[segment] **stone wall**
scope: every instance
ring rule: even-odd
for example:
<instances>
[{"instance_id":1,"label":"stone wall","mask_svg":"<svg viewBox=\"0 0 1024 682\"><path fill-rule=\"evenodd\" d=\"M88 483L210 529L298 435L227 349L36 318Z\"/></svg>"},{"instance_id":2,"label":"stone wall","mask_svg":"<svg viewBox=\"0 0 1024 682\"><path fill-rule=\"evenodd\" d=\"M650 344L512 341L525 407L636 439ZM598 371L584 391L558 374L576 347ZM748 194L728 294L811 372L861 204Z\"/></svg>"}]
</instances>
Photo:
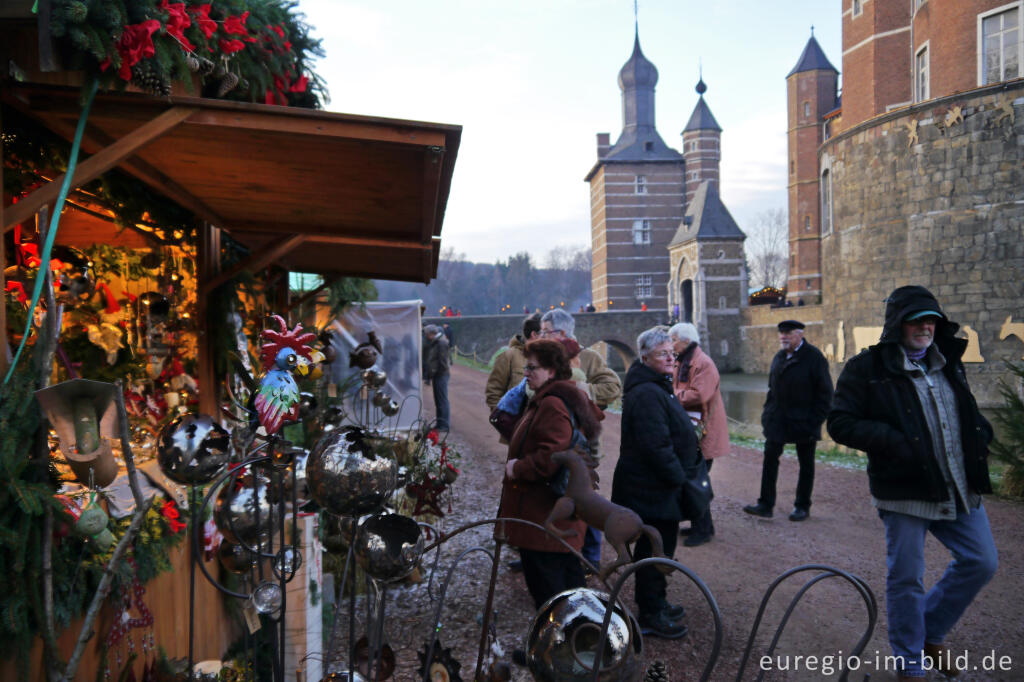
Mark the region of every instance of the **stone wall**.
<instances>
[{"instance_id":1,"label":"stone wall","mask_svg":"<svg viewBox=\"0 0 1024 682\"><path fill-rule=\"evenodd\" d=\"M822 305L811 305L776 308L764 305L746 307L741 312L741 323L739 334L741 340L739 358L741 371L745 373L760 374L768 374L772 359L779 349L777 324L783 320L794 319L805 323L805 339L828 355L830 346L834 349L835 337L823 338Z\"/></svg>"},{"instance_id":2,"label":"stone wall","mask_svg":"<svg viewBox=\"0 0 1024 682\"><path fill-rule=\"evenodd\" d=\"M998 403L997 379L1007 376L1004 359L1020 360L1024 352L1024 118L1024 82L1019 81L934 100L872 119L827 141L821 148L822 165L832 172L835 230L822 238L824 290L821 336L835 342L835 360L838 364L878 338L887 294L900 285L921 284L932 290L949 316L962 325L970 344L966 358L969 381L982 406Z\"/></svg>"}]
</instances>

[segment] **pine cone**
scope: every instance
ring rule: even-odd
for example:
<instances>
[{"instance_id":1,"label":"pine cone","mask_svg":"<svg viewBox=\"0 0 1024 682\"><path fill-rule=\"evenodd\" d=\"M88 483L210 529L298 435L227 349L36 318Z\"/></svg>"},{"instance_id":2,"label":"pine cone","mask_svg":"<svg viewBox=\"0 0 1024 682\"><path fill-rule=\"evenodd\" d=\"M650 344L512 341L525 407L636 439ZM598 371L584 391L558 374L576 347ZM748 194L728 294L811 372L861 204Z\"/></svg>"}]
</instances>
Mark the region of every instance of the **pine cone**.
<instances>
[{"instance_id":1,"label":"pine cone","mask_svg":"<svg viewBox=\"0 0 1024 682\"><path fill-rule=\"evenodd\" d=\"M217 97L223 97L226 95L238 85L240 79L238 75L232 72L228 72L221 80L217 92Z\"/></svg>"},{"instance_id":2,"label":"pine cone","mask_svg":"<svg viewBox=\"0 0 1024 682\"><path fill-rule=\"evenodd\" d=\"M131 82L145 92L162 96L169 96L171 91L170 81L158 72L152 60L144 60L132 68L132 77Z\"/></svg>"},{"instance_id":3,"label":"pine cone","mask_svg":"<svg viewBox=\"0 0 1024 682\"><path fill-rule=\"evenodd\" d=\"M201 67L201 64L199 60L194 54L189 53L185 55L185 61L187 66L190 71L194 73L199 71Z\"/></svg>"},{"instance_id":4,"label":"pine cone","mask_svg":"<svg viewBox=\"0 0 1024 682\"><path fill-rule=\"evenodd\" d=\"M662 661L655 661L649 666L643 679L643 682L669 682L667 667Z\"/></svg>"},{"instance_id":5,"label":"pine cone","mask_svg":"<svg viewBox=\"0 0 1024 682\"><path fill-rule=\"evenodd\" d=\"M198 71L201 76L206 76L213 72L215 67L215 63L211 60L205 57L198 57L199 67Z\"/></svg>"}]
</instances>

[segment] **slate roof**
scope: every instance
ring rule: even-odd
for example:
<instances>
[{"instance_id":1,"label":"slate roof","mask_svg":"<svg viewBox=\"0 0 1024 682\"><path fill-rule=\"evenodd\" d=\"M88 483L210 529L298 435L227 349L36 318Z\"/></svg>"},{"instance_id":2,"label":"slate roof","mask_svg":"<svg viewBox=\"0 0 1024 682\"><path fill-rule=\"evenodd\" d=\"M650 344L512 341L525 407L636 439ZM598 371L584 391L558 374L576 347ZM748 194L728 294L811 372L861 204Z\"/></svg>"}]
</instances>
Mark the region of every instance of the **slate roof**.
<instances>
[{"instance_id":1,"label":"slate roof","mask_svg":"<svg viewBox=\"0 0 1024 682\"><path fill-rule=\"evenodd\" d=\"M696 239L701 240L746 239L746 237L720 199L717 186L705 180L698 188L674 237L670 243L669 247Z\"/></svg>"},{"instance_id":2,"label":"slate roof","mask_svg":"<svg viewBox=\"0 0 1024 682\"><path fill-rule=\"evenodd\" d=\"M831 64L813 35L812 35L808 41L796 65L787 76L787 78L797 73L814 70L829 70L838 73L838 70Z\"/></svg>"},{"instance_id":3,"label":"slate roof","mask_svg":"<svg viewBox=\"0 0 1024 682\"><path fill-rule=\"evenodd\" d=\"M684 132L695 130L714 130L720 132L722 130L712 114L707 104L701 95L691 115L691 116L683 131Z\"/></svg>"}]
</instances>

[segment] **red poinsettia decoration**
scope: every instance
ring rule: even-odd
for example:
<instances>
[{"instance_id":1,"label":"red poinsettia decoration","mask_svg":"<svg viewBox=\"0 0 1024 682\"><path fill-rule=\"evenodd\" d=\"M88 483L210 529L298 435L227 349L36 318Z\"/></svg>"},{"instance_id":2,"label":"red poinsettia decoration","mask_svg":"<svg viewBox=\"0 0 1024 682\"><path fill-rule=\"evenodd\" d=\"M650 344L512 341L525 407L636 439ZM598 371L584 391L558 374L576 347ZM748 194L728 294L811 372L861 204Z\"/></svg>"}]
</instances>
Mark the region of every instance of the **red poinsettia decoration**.
<instances>
[{"instance_id":1,"label":"red poinsettia decoration","mask_svg":"<svg viewBox=\"0 0 1024 682\"><path fill-rule=\"evenodd\" d=\"M217 23L208 16L212 5L208 3L189 7L188 11L192 14L196 24L207 40L210 39L217 29Z\"/></svg>"},{"instance_id":2,"label":"red poinsettia decoration","mask_svg":"<svg viewBox=\"0 0 1024 682\"><path fill-rule=\"evenodd\" d=\"M186 523L179 521L180 513L177 508L176 503L172 500L166 500L159 510L159 512L167 521L172 534L176 534L187 527Z\"/></svg>"},{"instance_id":3,"label":"red poinsettia decoration","mask_svg":"<svg viewBox=\"0 0 1024 682\"><path fill-rule=\"evenodd\" d=\"M154 19L150 19L137 24L126 25L116 45L116 49L121 58L121 65L117 75L127 81L131 79L131 68L144 58L150 58L154 56L155 52L152 36L160 27L160 22ZM109 65L109 57L104 64ZM100 66L105 69L105 65Z\"/></svg>"},{"instance_id":4,"label":"red poinsettia decoration","mask_svg":"<svg viewBox=\"0 0 1024 682\"><path fill-rule=\"evenodd\" d=\"M185 50L190 52L195 50L195 47L185 36L183 31L191 25L191 20L185 8L184 2L180 2L171 4L166 0L162 0L159 6L161 10L168 12L168 18L165 28L166 32L177 40Z\"/></svg>"},{"instance_id":5,"label":"red poinsettia decoration","mask_svg":"<svg viewBox=\"0 0 1024 682\"><path fill-rule=\"evenodd\" d=\"M220 39L218 43L221 50L224 54L232 54L240 51L245 48L245 43L240 40L234 39Z\"/></svg>"}]
</instances>

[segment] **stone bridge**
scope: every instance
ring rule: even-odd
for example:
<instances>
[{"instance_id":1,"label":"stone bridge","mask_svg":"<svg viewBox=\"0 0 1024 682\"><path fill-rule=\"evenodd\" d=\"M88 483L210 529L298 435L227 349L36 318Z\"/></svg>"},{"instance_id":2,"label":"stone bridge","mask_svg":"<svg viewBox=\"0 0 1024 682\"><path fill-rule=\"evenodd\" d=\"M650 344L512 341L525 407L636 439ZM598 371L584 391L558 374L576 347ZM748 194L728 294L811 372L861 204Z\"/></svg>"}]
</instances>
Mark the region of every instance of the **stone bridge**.
<instances>
[{"instance_id":1,"label":"stone bridge","mask_svg":"<svg viewBox=\"0 0 1024 682\"><path fill-rule=\"evenodd\" d=\"M665 311L626 311L614 312L579 313L573 315L576 322L575 331L576 338L583 346L588 347L602 342L616 353L607 353L606 357L612 367L621 370L627 368L636 357L635 346L637 336L643 331L655 325L667 323ZM452 329L454 344L462 353L476 353L481 361L488 362L497 351L506 346L509 340L522 329L523 315L480 315L457 317L423 317L424 324L449 324ZM621 367L616 360L621 360Z\"/></svg>"}]
</instances>

